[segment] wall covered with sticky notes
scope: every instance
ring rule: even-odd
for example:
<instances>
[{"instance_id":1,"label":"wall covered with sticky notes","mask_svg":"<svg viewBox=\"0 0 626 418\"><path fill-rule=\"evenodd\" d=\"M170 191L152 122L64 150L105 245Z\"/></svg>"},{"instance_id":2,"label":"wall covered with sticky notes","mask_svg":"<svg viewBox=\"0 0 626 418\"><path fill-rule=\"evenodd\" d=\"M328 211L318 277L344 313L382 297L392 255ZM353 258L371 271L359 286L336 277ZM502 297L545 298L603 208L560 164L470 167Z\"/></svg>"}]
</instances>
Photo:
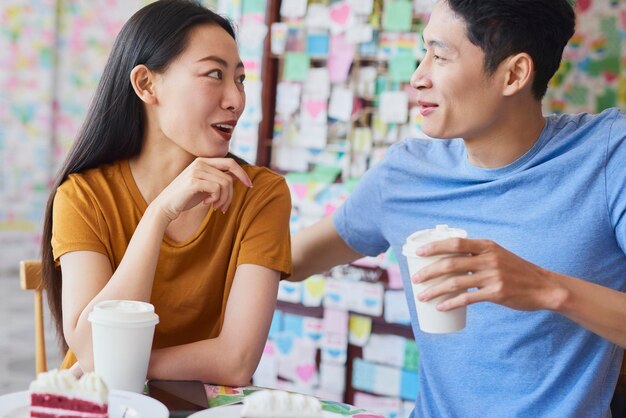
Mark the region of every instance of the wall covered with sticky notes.
<instances>
[{"instance_id":1,"label":"wall covered with sticky notes","mask_svg":"<svg viewBox=\"0 0 626 418\"><path fill-rule=\"evenodd\" d=\"M17 271L19 260L39 257L43 213L51 182L71 145L82 123L116 35L133 13L153 0L62 1L58 0L37 1L23 0L0 1L0 64L0 218L0 271ZM256 161L259 138L259 123L263 116L261 101L262 85L261 74L264 40L269 29L265 23L267 0L202 0L203 4L230 18L236 26L241 56L247 75L247 105L233 138L231 150L251 162Z\"/></svg>"},{"instance_id":2,"label":"wall covered with sticky notes","mask_svg":"<svg viewBox=\"0 0 626 418\"><path fill-rule=\"evenodd\" d=\"M382 158L390 144L407 137L425 137L409 81L423 54L421 32L435 0L281 0L277 21L270 25L270 55L278 64L274 126L271 139L272 167L285 173L291 192L293 205L291 225L293 233L325 216L331 214L346 200L361 175ZM343 400L390 417L409 416L417 390L419 354L407 326L409 319L397 261L393 253L389 252L376 257L360 260L356 268L346 267L312 277L300 284L281 282L279 293L280 307L272 327L277 330L268 341L270 367L263 369L276 371L255 376L265 383L307 392L330 399ZM544 102L544 112L597 112L612 106L626 108L626 63L623 45L626 39L626 3L622 1L585 0L575 2L578 17L576 34L565 50L563 64L552 81ZM297 367L285 350L300 350L297 338L316 347L315 361L309 359L305 373L285 370L284 363ZM368 280L368 271L384 271L382 282ZM298 315L305 326L294 326L288 315Z\"/></svg>"}]
</instances>

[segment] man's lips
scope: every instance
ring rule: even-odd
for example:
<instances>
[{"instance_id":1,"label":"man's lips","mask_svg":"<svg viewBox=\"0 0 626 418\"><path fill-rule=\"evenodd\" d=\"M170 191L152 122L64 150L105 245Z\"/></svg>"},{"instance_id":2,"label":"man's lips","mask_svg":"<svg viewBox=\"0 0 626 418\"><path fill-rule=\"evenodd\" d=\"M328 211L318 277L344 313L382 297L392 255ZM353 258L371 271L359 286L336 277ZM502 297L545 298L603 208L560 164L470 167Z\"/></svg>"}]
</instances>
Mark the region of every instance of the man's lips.
<instances>
[{"instance_id":1,"label":"man's lips","mask_svg":"<svg viewBox=\"0 0 626 418\"><path fill-rule=\"evenodd\" d=\"M426 116L430 114L435 111L438 106L437 104L420 100L419 102L418 100L418 104L420 107L420 113L422 116Z\"/></svg>"}]
</instances>

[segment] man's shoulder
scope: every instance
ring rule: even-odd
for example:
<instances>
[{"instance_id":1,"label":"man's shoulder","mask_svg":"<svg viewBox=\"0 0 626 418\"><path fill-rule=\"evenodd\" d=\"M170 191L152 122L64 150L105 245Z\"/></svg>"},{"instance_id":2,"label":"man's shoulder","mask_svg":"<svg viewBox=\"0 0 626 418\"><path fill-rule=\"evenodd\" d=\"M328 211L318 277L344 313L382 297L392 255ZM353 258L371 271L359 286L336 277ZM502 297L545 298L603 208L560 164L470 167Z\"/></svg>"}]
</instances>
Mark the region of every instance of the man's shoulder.
<instances>
[{"instance_id":1,"label":"man's shoulder","mask_svg":"<svg viewBox=\"0 0 626 418\"><path fill-rule=\"evenodd\" d=\"M550 116L554 119L556 129L559 130L570 128L571 129L587 128L586 129L597 127L603 129L608 127L612 127L615 123L624 130L626 126L626 117L620 109L616 108L608 108L597 114L588 113L568 114L554 115Z\"/></svg>"}]
</instances>

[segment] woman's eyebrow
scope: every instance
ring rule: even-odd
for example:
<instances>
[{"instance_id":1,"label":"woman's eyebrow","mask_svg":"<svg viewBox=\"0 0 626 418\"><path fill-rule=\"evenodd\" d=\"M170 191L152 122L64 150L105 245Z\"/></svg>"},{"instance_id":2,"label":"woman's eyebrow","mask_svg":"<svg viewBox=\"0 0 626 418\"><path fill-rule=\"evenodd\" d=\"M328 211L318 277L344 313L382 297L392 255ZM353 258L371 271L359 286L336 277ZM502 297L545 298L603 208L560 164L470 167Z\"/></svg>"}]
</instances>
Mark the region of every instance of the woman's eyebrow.
<instances>
[{"instance_id":1,"label":"woman's eyebrow","mask_svg":"<svg viewBox=\"0 0 626 418\"><path fill-rule=\"evenodd\" d=\"M201 58L196 62L209 61L213 61L219 64L224 67L228 68L229 66L227 61L222 58L218 56L212 55ZM235 67L236 67L236 69L242 68L245 66L243 64L240 60Z\"/></svg>"}]
</instances>

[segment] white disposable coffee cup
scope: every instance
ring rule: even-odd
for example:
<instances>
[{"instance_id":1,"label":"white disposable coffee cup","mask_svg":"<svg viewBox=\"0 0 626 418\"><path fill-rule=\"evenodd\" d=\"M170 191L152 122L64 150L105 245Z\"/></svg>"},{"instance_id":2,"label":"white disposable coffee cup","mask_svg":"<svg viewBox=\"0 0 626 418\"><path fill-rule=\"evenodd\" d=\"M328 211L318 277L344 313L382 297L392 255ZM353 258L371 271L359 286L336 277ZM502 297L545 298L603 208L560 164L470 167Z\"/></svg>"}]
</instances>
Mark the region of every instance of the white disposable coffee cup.
<instances>
[{"instance_id":1,"label":"white disposable coffee cup","mask_svg":"<svg viewBox=\"0 0 626 418\"><path fill-rule=\"evenodd\" d=\"M428 288L446 280L450 276L443 276L419 284L412 283L412 287L420 329L424 332L431 333L449 333L458 331L464 328L466 324L466 306L445 312L437 310L436 305L457 295L462 292L451 293L423 302L419 301L416 296ZM409 274L412 276L422 268L452 254L423 257L416 255L416 250L427 243L454 237L467 238L467 231L456 228L450 228L446 225L438 225L433 229L429 229L418 231L410 235L403 246L402 251L407 260Z\"/></svg>"},{"instance_id":2,"label":"white disposable coffee cup","mask_svg":"<svg viewBox=\"0 0 626 418\"><path fill-rule=\"evenodd\" d=\"M146 379L155 327L159 320L152 304L138 301L122 300L108 300L96 304L88 318L92 325L92 330L94 361L94 370L105 382L110 390L123 390L142 393Z\"/></svg>"}]
</instances>

